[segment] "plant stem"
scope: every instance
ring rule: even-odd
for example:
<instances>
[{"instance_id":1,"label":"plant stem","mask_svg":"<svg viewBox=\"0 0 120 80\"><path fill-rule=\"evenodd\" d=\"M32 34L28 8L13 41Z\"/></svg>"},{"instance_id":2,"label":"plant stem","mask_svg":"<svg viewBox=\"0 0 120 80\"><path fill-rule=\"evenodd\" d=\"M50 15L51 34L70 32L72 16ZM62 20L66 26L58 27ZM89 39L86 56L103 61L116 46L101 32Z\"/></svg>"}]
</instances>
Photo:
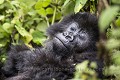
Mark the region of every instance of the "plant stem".
<instances>
[{"instance_id":1,"label":"plant stem","mask_svg":"<svg viewBox=\"0 0 120 80\"><path fill-rule=\"evenodd\" d=\"M57 10L56 5L55 7L52 20L52 24L54 24L55 20L56 8Z\"/></svg>"},{"instance_id":2,"label":"plant stem","mask_svg":"<svg viewBox=\"0 0 120 80\"><path fill-rule=\"evenodd\" d=\"M45 18L47 22L47 27L49 27L49 22L47 17L45 17Z\"/></svg>"}]
</instances>

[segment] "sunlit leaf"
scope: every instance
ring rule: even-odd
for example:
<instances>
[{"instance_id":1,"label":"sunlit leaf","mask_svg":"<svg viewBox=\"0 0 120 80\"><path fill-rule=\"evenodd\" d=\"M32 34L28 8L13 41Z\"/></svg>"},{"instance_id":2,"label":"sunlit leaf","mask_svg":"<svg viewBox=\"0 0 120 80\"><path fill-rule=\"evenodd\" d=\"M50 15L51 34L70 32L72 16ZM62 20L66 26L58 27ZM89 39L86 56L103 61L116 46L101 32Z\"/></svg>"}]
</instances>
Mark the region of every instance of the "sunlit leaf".
<instances>
[{"instance_id":1,"label":"sunlit leaf","mask_svg":"<svg viewBox=\"0 0 120 80\"><path fill-rule=\"evenodd\" d=\"M37 10L41 8L42 8L42 3L43 2L39 1L35 4L35 9Z\"/></svg>"},{"instance_id":2,"label":"sunlit leaf","mask_svg":"<svg viewBox=\"0 0 120 80\"><path fill-rule=\"evenodd\" d=\"M46 15L46 10L43 8L40 9L36 11L42 16L45 17Z\"/></svg>"},{"instance_id":3,"label":"sunlit leaf","mask_svg":"<svg viewBox=\"0 0 120 80\"><path fill-rule=\"evenodd\" d=\"M74 9L75 13L79 12L81 8L85 5L88 0L76 0L75 7Z\"/></svg>"},{"instance_id":4,"label":"sunlit leaf","mask_svg":"<svg viewBox=\"0 0 120 80\"><path fill-rule=\"evenodd\" d=\"M15 27L19 33L21 35L26 38L26 43L28 43L33 39L32 35L27 32L23 27L19 26L15 26Z\"/></svg>"},{"instance_id":5,"label":"sunlit leaf","mask_svg":"<svg viewBox=\"0 0 120 80\"><path fill-rule=\"evenodd\" d=\"M53 14L53 8L48 7L46 10L46 14Z\"/></svg>"},{"instance_id":6,"label":"sunlit leaf","mask_svg":"<svg viewBox=\"0 0 120 80\"><path fill-rule=\"evenodd\" d=\"M115 21L116 25L116 26L120 27L120 18L119 18Z\"/></svg>"},{"instance_id":7,"label":"sunlit leaf","mask_svg":"<svg viewBox=\"0 0 120 80\"><path fill-rule=\"evenodd\" d=\"M99 20L99 24L102 32L103 31L105 30L103 29L106 29L110 23L115 17L116 16L119 9L119 7L115 6L111 6L113 7L110 7L106 9L102 12Z\"/></svg>"},{"instance_id":8,"label":"sunlit leaf","mask_svg":"<svg viewBox=\"0 0 120 80\"><path fill-rule=\"evenodd\" d=\"M67 5L65 4L68 4L70 0L66 0L63 5L63 7Z\"/></svg>"},{"instance_id":9,"label":"sunlit leaf","mask_svg":"<svg viewBox=\"0 0 120 80\"><path fill-rule=\"evenodd\" d=\"M42 4L43 7L46 7L50 4L51 0L44 0Z\"/></svg>"},{"instance_id":10,"label":"sunlit leaf","mask_svg":"<svg viewBox=\"0 0 120 80\"><path fill-rule=\"evenodd\" d=\"M0 0L0 4L4 3L4 0Z\"/></svg>"}]
</instances>

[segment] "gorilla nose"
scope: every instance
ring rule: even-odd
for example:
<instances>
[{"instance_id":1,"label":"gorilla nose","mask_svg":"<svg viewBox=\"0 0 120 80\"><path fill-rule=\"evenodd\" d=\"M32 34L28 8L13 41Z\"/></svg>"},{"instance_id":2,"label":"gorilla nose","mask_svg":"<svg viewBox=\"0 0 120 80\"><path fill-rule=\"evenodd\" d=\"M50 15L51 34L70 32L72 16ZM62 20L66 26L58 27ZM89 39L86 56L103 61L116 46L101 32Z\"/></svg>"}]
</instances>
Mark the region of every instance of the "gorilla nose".
<instances>
[{"instance_id":1,"label":"gorilla nose","mask_svg":"<svg viewBox=\"0 0 120 80\"><path fill-rule=\"evenodd\" d=\"M68 41L73 41L73 36L69 36L69 35L65 37Z\"/></svg>"},{"instance_id":2,"label":"gorilla nose","mask_svg":"<svg viewBox=\"0 0 120 80\"><path fill-rule=\"evenodd\" d=\"M69 41L73 41L73 37L74 39L73 34L72 32L64 32L63 35L67 40L69 43Z\"/></svg>"}]
</instances>

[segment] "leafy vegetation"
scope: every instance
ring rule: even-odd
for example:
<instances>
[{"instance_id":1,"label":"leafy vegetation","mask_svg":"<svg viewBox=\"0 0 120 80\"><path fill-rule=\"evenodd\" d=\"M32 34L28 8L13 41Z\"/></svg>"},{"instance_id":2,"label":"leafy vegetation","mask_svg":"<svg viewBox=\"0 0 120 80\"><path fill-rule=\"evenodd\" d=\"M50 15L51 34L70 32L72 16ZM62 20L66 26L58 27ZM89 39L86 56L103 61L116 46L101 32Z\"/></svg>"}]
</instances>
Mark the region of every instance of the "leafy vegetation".
<instances>
[{"instance_id":1,"label":"leafy vegetation","mask_svg":"<svg viewBox=\"0 0 120 80\"><path fill-rule=\"evenodd\" d=\"M61 20L64 16L68 14L80 12L84 12L84 11L97 14L99 18L99 23L101 34L100 42L98 43L98 47L99 53L101 56L105 58L105 62L106 66L104 69L104 74L107 75L113 75L115 76L117 80L119 80L120 76L120 71L119 73L120 67L120 5L120 0L31 0L27 1L23 0L0 0L0 61L4 63L6 52L11 44L14 45L26 43L25 44L31 47L34 46L31 44L43 45L43 42L47 39L45 31L47 27L52 24ZM80 69L82 68L83 69L79 71L76 71L75 75L75 79L81 79L85 80L88 79L95 80L97 79L95 71L90 69L87 67L88 61L86 61L76 66L76 69ZM96 66L94 62L91 65L91 67L96 68ZM85 73L92 75L90 76L83 73Z\"/></svg>"}]
</instances>

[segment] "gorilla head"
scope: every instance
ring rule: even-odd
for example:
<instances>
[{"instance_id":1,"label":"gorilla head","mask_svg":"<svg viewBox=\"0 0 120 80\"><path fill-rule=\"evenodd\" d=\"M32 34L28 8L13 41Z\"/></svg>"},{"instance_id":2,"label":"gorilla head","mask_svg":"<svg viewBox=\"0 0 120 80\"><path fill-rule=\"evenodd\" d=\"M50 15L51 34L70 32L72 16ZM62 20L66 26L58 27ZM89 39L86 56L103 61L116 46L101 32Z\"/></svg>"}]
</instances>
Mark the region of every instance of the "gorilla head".
<instances>
[{"instance_id":1,"label":"gorilla head","mask_svg":"<svg viewBox=\"0 0 120 80\"><path fill-rule=\"evenodd\" d=\"M49 41L48 39L48 42L53 43L52 46L54 51L59 55L68 56L67 54L70 54L74 52L74 53L78 53L86 51L92 51L96 50L96 46L95 45L96 43L99 39L99 32L98 28L97 19L95 16L88 13L76 13L78 14L73 14L66 17L60 22L55 24L48 28L47 33L50 39Z\"/></svg>"}]
</instances>

